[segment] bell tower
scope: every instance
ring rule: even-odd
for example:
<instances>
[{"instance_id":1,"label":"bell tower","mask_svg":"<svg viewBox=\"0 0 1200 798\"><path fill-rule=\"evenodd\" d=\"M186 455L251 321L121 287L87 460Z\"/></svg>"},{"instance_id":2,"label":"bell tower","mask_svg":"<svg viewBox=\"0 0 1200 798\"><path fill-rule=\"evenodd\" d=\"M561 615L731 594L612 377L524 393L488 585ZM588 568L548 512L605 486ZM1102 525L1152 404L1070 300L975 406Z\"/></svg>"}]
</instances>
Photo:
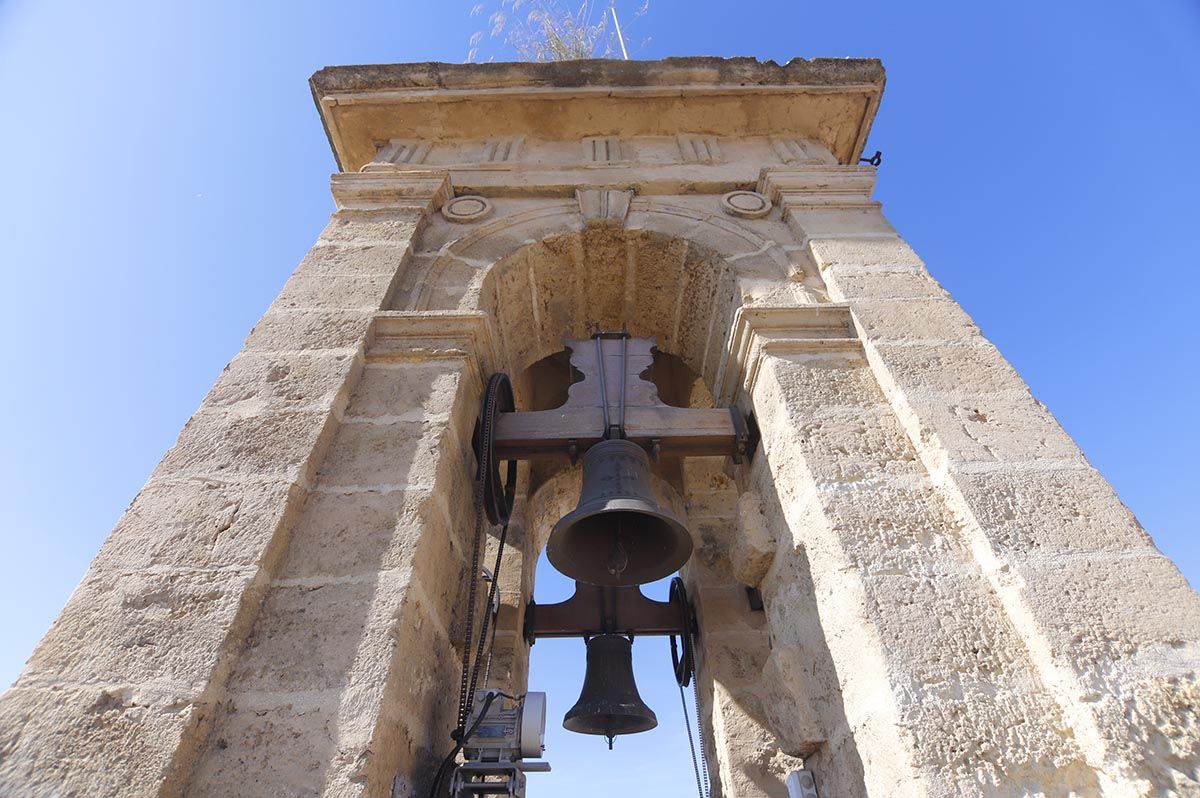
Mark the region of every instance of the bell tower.
<instances>
[{"instance_id":1,"label":"bell tower","mask_svg":"<svg viewBox=\"0 0 1200 798\"><path fill-rule=\"evenodd\" d=\"M0 795L427 796L461 714L456 700L471 631L493 623L481 687L525 694L530 639L586 629L607 667L628 655L612 613L642 633L675 634L694 623L694 667L714 794L728 798L801 796L795 772L814 778L821 795L932 798L950 795L1153 796L1200 793L1200 600L1017 374L883 217L863 148L885 84L878 61L681 58L662 61L329 67L311 77L313 95L337 162L332 219L121 519L15 685L0 697ZM551 561L582 583L572 606L530 604L536 558L549 545ZM636 513L617 536L595 450L615 473L637 472ZM681 565L679 588L668 603L637 599L630 584ZM506 375L512 402L483 403L498 374ZM607 734L603 713L580 701L588 729ZM476 565L503 564L490 584Z\"/></svg>"}]
</instances>

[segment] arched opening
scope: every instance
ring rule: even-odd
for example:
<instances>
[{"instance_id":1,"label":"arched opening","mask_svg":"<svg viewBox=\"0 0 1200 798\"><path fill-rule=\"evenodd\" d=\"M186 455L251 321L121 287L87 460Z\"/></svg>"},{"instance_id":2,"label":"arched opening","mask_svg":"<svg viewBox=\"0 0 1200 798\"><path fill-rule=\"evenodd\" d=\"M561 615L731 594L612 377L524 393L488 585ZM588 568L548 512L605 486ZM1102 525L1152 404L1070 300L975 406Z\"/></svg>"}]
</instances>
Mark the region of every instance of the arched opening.
<instances>
[{"instance_id":1,"label":"arched opening","mask_svg":"<svg viewBox=\"0 0 1200 798\"><path fill-rule=\"evenodd\" d=\"M695 771L689 747L704 744L697 730L697 709L692 686L682 694L674 676L668 638L648 635L633 640L633 668L639 695L656 716L657 728L635 735L618 737L613 752L609 752L602 737L584 737L563 729L563 717L579 697L585 674L586 643L580 638L539 640L527 653L528 688L548 693L547 755L555 770L537 779L538 794L606 795L619 794L651 794L672 798L689 798L696 794ZM574 581L555 570L545 556L547 532L556 519L573 508L579 496L580 468L565 462L535 462L529 467L524 516L534 549L524 555L535 562L530 579L532 598L541 605L568 600L575 591ZM578 376L570 368L568 351L564 350L533 363L516 379L532 410L552 409L564 403L567 388ZM712 406L702 380L675 355L656 350L653 366L642 374L657 387L660 398L675 406ZM664 458L651 466L656 497L687 521L683 467L680 458ZM648 598L667 601L671 576L640 587Z\"/></svg>"},{"instance_id":2,"label":"arched opening","mask_svg":"<svg viewBox=\"0 0 1200 798\"><path fill-rule=\"evenodd\" d=\"M465 244L443 242L396 294L393 308L485 314L495 351L494 367L513 376L518 410L548 409L561 403L575 378L563 349L570 339L587 339L592 329L628 330L632 337L654 339L658 351L649 375L665 404L711 408L723 382L733 318L739 306L765 291L791 291L786 277L754 252L738 254L737 270L719 253L686 238L650 230L598 225L521 241L519 231L495 227L496 241L482 235ZM738 487L728 457L694 457L662 461L652 470L656 495L689 525L695 552L682 572L696 606L700 630L698 680L704 736L713 782L751 778L770 795L778 793L788 762L762 721L761 700L748 686L757 679L771 650L764 614L747 601L746 589L731 575L730 552L737 530ZM547 688L530 679L529 651L521 632L526 601L551 602L567 598L573 585L537 564L552 525L579 502L580 469L565 462L521 463L516 510L500 584L500 606L489 683L514 693ZM666 638L644 638L634 644L635 672L644 697L660 717L660 736L672 733L675 739L650 772L690 795L695 786ZM578 697L584 670L584 647L580 640L542 641L533 650L561 680L553 689L548 727L562 740L561 715ZM638 768L606 760L603 740L572 735L576 741L547 750L547 758L571 777L569 791L576 795L582 778L595 779L598 767L634 773ZM619 789L666 794L665 782L610 782L603 794ZM571 668L554 667L555 657L544 652L560 645ZM652 751L631 736L618 749ZM646 595L664 600L662 587L650 586ZM572 760L570 750L585 752Z\"/></svg>"}]
</instances>

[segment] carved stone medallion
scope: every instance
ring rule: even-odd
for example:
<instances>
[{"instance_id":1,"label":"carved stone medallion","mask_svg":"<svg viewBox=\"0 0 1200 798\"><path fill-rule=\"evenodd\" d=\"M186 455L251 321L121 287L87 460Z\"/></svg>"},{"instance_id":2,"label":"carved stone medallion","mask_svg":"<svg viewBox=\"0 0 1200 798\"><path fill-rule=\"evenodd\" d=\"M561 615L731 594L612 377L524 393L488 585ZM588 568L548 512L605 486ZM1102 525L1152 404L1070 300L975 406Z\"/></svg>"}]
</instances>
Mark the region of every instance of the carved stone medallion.
<instances>
[{"instance_id":1,"label":"carved stone medallion","mask_svg":"<svg viewBox=\"0 0 1200 798\"><path fill-rule=\"evenodd\" d=\"M769 199L763 195L753 191L740 190L725 194L720 201L721 207L726 213L740 218L755 219L764 217L770 213L772 205Z\"/></svg>"},{"instance_id":2,"label":"carved stone medallion","mask_svg":"<svg viewBox=\"0 0 1200 798\"><path fill-rule=\"evenodd\" d=\"M442 207L441 213L448 221L456 223L467 223L477 221L484 218L492 213L494 207L486 198L476 195L465 195L449 199Z\"/></svg>"}]
</instances>

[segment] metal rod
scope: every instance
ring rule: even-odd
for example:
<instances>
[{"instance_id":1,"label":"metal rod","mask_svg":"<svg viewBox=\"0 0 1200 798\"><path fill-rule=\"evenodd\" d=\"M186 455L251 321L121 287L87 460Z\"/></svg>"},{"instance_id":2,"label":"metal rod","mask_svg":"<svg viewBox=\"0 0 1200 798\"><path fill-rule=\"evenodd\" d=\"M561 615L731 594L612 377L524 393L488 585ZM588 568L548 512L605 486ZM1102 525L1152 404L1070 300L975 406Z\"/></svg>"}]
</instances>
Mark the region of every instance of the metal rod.
<instances>
[{"instance_id":1,"label":"metal rod","mask_svg":"<svg viewBox=\"0 0 1200 798\"><path fill-rule=\"evenodd\" d=\"M604 366L604 356L601 333L597 332L595 336L598 365L598 374L600 385L600 397L602 402L603 410L604 428L602 438L608 440L610 429L610 417L607 396L606 376Z\"/></svg>"},{"instance_id":2,"label":"metal rod","mask_svg":"<svg viewBox=\"0 0 1200 798\"><path fill-rule=\"evenodd\" d=\"M623 60L629 60L628 54L621 30L617 16L615 6L610 6L610 10L612 14L613 19L616 30L617 36L623 56Z\"/></svg>"},{"instance_id":3,"label":"metal rod","mask_svg":"<svg viewBox=\"0 0 1200 798\"><path fill-rule=\"evenodd\" d=\"M619 432L622 439L626 438L625 429L626 388L627 378L627 360L628 342L629 338L626 333L622 338L622 352L620 377Z\"/></svg>"}]
</instances>

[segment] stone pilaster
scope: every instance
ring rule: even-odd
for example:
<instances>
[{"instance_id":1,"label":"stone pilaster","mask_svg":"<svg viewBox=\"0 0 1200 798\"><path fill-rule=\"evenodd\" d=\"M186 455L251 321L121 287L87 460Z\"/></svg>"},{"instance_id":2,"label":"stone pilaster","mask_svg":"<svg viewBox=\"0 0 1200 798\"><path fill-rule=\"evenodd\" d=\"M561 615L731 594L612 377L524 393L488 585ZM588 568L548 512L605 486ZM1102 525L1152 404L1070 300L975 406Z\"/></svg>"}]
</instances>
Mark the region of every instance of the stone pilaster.
<instances>
[{"instance_id":1,"label":"stone pilaster","mask_svg":"<svg viewBox=\"0 0 1200 798\"><path fill-rule=\"evenodd\" d=\"M1032 669L1040 690L1050 697L1103 794L1134 796L1197 789L1196 773L1182 764L1200 756L1200 735L1194 725L1161 724L1162 717L1177 716L1200 699L1200 600L1062 429L968 316L930 276L919 258L893 231L866 196L846 196L831 209L828 187L817 188L804 171L768 172L763 183L779 197L795 233L807 246L834 299L848 304L870 369L904 435L971 556L971 565L986 583Z\"/></svg>"},{"instance_id":2,"label":"stone pilaster","mask_svg":"<svg viewBox=\"0 0 1200 798\"><path fill-rule=\"evenodd\" d=\"M403 207L340 210L248 338L125 514L13 688L0 697L0 793L16 795L88 794L159 795L181 791L226 693L227 684L283 559L295 524L360 373L373 315L387 304L391 287L402 271L411 240L435 201L446 193L445 179L426 174L418 187L409 182L408 201Z\"/></svg>"},{"instance_id":3,"label":"stone pilaster","mask_svg":"<svg viewBox=\"0 0 1200 798\"><path fill-rule=\"evenodd\" d=\"M683 471L688 524L696 541L696 552L683 572L702 632L698 647L697 675L704 732L701 742L708 750L710 777L718 798L787 798L785 780L789 770L803 766L798 757L809 751L805 743L773 731L771 702L779 698L772 681L763 678L772 651L766 613L751 608L746 586L733 575L733 551L739 539L738 494L736 483L723 472L723 458L694 458L683 461ZM797 706L792 696L787 697L789 706Z\"/></svg>"},{"instance_id":4,"label":"stone pilaster","mask_svg":"<svg viewBox=\"0 0 1200 798\"><path fill-rule=\"evenodd\" d=\"M778 550L762 584L783 689L791 683L796 707L810 705L825 741L804 760L822 783L835 784L847 794L926 796L952 794L965 788L992 790L1029 779L1088 794L1097 790L1099 777L1070 738L1061 734L1065 719L1004 606L976 562L944 496L938 490L853 338L819 337L809 315L832 308L743 311L748 335L762 340L744 366L744 388L763 432L762 448L745 480L761 498L765 520L777 530Z\"/></svg>"},{"instance_id":5,"label":"stone pilaster","mask_svg":"<svg viewBox=\"0 0 1200 798\"><path fill-rule=\"evenodd\" d=\"M383 314L375 318L361 378L352 394L257 621L238 660L228 694L188 791L196 795L232 794L248 783L257 795L294 791L326 795L380 794L396 779L412 784L425 775L448 742L458 692L450 681L460 649L456 631L469 548L472 459L469 440L485 368L491 369L486 322L480 314Z\"/></svg>"}]
</instances>

